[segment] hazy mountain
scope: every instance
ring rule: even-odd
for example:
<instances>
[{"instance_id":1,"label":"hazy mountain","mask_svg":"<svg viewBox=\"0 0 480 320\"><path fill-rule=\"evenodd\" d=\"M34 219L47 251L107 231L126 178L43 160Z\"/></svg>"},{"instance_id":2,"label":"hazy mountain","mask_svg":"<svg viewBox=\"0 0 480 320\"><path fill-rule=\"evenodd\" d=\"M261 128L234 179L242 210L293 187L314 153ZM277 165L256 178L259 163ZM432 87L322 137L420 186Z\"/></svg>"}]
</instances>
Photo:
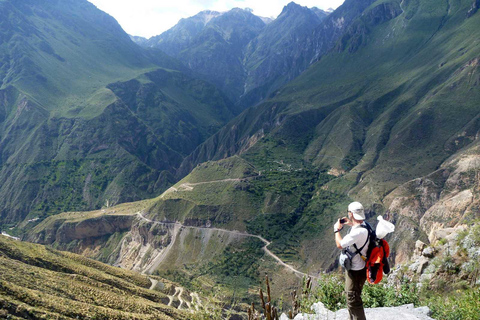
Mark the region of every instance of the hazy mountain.
<instances>
[{"instance_id":1,"label":"hazy mountain","mask_svg":"<svg viewBox=\"0 0 480 320\"><path fill-rule=\"evenodd\" d=\"M252 14L250 10L236 8L224 13L210 11L204 11L192 17L182 20L174 27L160 35L149 39L147 43L148 46L158 48L178 59L195 72L202 75L223 90L231 99L235 99L242 94L245 75L243 64L243 50L250 40L256 37L265 26L265 22L260 18Z\"/></svg>"},{"instance_id":2,"label":"hazy mountain","mask_svg":"<svg viewBox=\"0 0 480 320\"><path fill-rule=\"evenodd\" d=\"M141 46L145 46L148 40L149 39L139 36L134 36L130 35L131 40L136 43L140 45Z\"/></svg>"},{"instance_id":3,"label":"hazy mountain","mask_svg":"<svg viewBox=\"0 0 480 320\"><path fill-rule=\"evenodd\" d=\"M68 1L49 0L41 2L24 0L18 1L5 0L0 2L0 138L0 208L2 223L22 220L29 212L31 216L49 214L66 210L96 208L108 201L112 203L155 196L173 182L176 165L200 143L233 117L235 111L226 97L210 84L190 77L181 63L156 50L145 50L134 44L114 19L86 1Z\"/></svg>"},{"instance_id":4,"label":"hazy mountain","mask_svg":"<svg viewBox=\"0 0 480 320\"><path fill-rule=\"evenodd\" d=\"M334 10L330 11L325 11L316 7L312 7L311 10L321 19L322 19L328 16Z\"/></svg>"},{"instance_id":5,"label":"hazy mountain","mask_svg":"<svg viewBox=\"0 0 480 320\"><path fill-rule=\"evenodd\" d=\"M260 34L248 44L245 50L244 64L247 71L247 76L245 81L244 90L240 103L244 108L257 103L266 97L271 92L294 78L308 67L310 60L303 58L298 49L308 42L312 32L326 15L319 15L313 10L296 4L293 1L283 8L282 12L274 21L264 28Z\"/></svg>"},{"instance_id":6,"label":"hazy mountain","mask_svg":"<svg viewBox=\"0 0 480 320\"><path fill-rule=\"evenodd\" d=\"M205 11L187 19L183 19L174 27L160 35L149 39L147 43L138 40L139 45L158 48L180 60L187 66L197 73L203 75L224 91L234 102L243 97L239 105L244 108L256 103L272 91L295 77L308 66L310 60L300 61L297 47L302 46L312 32L328 14L318 8L308 9L292 2L286 6L278 17L272 21L253 15L249 9L242 10L237 8L224 13Z\"/></svg>"},{"instance_id":7,"label":"hazy mountain","mask_svg":"<svg viewBox=\"0 0 480 320\"><path fill-rule=\"evenodd\" d=\"M183 50L189 47L194 38L202 31L210 20L214 18L222 15L222 13L215 11L205 10L192 17L182 19L172 28L157 36L152 37L146 42L146 46L151 47L157 47L168 54L174 56L181 52ZM138 43L141 45L144 43Z\"/></svg>"}]
</instances>

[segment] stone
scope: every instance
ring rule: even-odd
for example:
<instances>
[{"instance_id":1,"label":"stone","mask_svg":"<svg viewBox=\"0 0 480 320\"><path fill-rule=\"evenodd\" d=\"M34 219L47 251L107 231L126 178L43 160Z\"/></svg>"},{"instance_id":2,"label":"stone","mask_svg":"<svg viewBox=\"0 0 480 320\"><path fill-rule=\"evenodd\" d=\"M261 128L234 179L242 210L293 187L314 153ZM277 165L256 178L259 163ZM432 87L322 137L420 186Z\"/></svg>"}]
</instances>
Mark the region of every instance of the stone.
<instances>
[{"instance_id":1,"label":"stone","mask_svg":"<svg viewBox=\"0 0 480 320\"><path fill-rule=\"evenodd\" d=\"M418 261L418 265L416 271L417 274L422 274L424 270L425 270L429 263L429 261L426 257L422 256Z\"/></svg>"},{"instance_id":2,"label":"stone","mask_svg":"<svg viewBox=\"0 0 480 320\"><path fill-rule=\"evenodd\" d=\"M420 240L417 240L415 244L415 253L416 255L420 255L426 247L426 244Z\"/></svg>"},{"instance_id":3,"label":"stone","mask_svg":"<svg viewBox=\"0 0 480 320\"><path fill-rule=\"evenodd\" d=\"M423 274L420 276L419 283L430 282L433 277L433 274Z\"/></svg>"},{"instance_id":4,"label":"stone","mask_svg":"<svg viewBox=\"0 0 480 320\"><path fill-rule=\"evenodd\" d=\"M434 256L435 251L434 250L432 247L428 247L426 248L422 251L422 255L429 258L433 258Z\"/></svg>"},{"instance_id":5,"label":"stone","mask_svg":"<svg viewBox=\"0 0 480 320\"><path fill-rule=\"evenodd\" d=\"M418 271L419 263L418 261L417 261L415 261L408 267L409 271L416 272L417 269Z\"/></svg>"},{"instance_id":6,"label":"stone","mask_svg":"<svg viewBox=\"0 0 480 320\"><path fill-rule=\"evenodd\" d=\"M439 229L432 231L430 238L431 238L431 243L433 243L436 241L443 239L445 239L450 235L456 231L456 229L454 228L442 228L444 229Z\"/></svg>"},{"instance_id":7,"label":"stone","mask_svg":"<svg viewBox=\"0 0 480 320\"><path fill-rule=\"evenodd\" d=\"M370 308L365 308L366 319L371 320L434 320L429 317L430 311L429 307L423 307L415 308L413 304L403 305L404 306L394 307ZM342 309L336 312L333 312L325 308L325 306L319 302L312 306L312 310L314 310L316 314L298 314L293 320L329 320L333 319L340 320L349 320L348 309ZM288 318L285 314L281 314L280 320L288 320Z\"/></svg>"}]
</instances>

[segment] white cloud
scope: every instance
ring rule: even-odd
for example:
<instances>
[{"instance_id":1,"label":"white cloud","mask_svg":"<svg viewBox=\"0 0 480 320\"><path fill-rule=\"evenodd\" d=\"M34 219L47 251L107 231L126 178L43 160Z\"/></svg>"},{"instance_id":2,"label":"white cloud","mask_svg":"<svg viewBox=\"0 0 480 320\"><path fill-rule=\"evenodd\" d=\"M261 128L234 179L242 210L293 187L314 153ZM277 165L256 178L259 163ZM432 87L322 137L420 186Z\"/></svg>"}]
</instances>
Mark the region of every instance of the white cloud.
<instances>
[{"instance_id":1,"label":"white cloud","mask_svg":"<svg viewBox=\"0 0 480 320\"><path fill-rule=\"evenodd\" d=\"M262 1L254 0L171 0L167 1L163 0L88 0L100 9L112 15L121 25L127 33L147 37L157 35L172 27L182 18L186 18L194 15L203 10L226 11L236 7L253 9L253 13L260 16L271 17L276 17L281 11L284 6L288 4L291 0L264 0ZM297 0L295 2L301 5L311 7L315 6L322 9L335 8L342 4L344 0Z\"/></svg>"}]
</instances>

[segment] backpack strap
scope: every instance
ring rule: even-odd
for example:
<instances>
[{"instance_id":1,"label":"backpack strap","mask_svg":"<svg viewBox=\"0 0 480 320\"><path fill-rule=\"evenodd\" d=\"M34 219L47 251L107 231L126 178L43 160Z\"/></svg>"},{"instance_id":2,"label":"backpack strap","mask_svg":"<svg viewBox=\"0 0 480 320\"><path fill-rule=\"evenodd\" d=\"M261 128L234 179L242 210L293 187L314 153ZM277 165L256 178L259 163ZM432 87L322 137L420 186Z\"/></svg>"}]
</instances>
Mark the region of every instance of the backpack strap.
<instances>
[{"instance_id":1,"label":"backpack strap","mask_svg":"<svg viewBox=\"0 0 480 320\"><path fill-rule=\"evenodd\" d=\"M354 254L360 254L363 260L366 260L366 256L365 258L361 253L361 252L365 246L366 246L370 239L370 235L371 231L370 228L365 225L361 224L363 225L359 225L367 230L368 233L367 238L367 239L363 246L359 249L355 243L353 245L356 251L355 250Z\"/></svg>"}]
</instances>

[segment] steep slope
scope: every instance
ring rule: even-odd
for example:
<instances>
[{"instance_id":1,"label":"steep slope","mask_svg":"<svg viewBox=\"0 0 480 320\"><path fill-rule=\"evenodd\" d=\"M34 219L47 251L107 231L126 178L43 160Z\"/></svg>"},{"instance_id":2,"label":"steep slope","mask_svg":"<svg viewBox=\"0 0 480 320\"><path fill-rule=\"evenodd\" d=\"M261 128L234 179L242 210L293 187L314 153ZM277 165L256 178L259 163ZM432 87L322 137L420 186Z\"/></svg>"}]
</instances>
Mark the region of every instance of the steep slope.
<instances>
[{"instance_id":1,"label":"steep slope","mask_svg":"<svg viewBox=\"0 0 480 320\"><path fill-rule=\"evenodd\" d=\"M298 187L308 173L289 182L277 180L285 185L282 190L261 190L271 181L259 175L250 164L238 157L202 164L189 175L158 197L153 199L121 205L99 211L64 213L47 218L28 232L28 240L79 253L124 268L154 274L182 283L187 287L200 287L207 291L211 288L221 286L223 294L248 303L252 287L256 287L263 273L275 274L275 279L283 279L278 285L285 283L296 285L301 278L300 272L292 273L292 268L299 265L293 250L283 250L286 242L292 239L283 236L279 225L263 235L269 240L280 240L280 246L275 242L271 244L257 236L259 229L269 226L268 222L257 221L247 222L258 215L274 216L270 212L278 212L282 216L275 222L286 218L303 196L304 188ZM284 262L280 263L274 255L279 256ZM293 191L301 193L297 196Z\"/></svg>"},{"instance_id":2,"label":"steep slope","mask_svg":"<svg viewBox=\"0 0 480 320\"><path fill-rule=\"evenodd\" d=\"M245 74L242 62L244 48L251 39L255 38L265 25L263 21L249 11L236 8L224 13L205 11L187 19L182 19L176 26L159 36L149 39L147 44L160 49L177 58L194 71L205 76L209 80L223 90L230 99L234 100L242 94Z\"/></svg>"},{"instance_id":3,"label":"steep slope","mask_svg":"<svg viewBox=\"0 0 480 320\"><path fill-rule=\"evenodd\" d=\"M186 314L171 307L167 306L169 299L166 294L158 291L149 290L151 283L149 278L137 273L109 266L74 254L52 250L40 245L24 243L0 236L0 315L6 319L39 319L43 318L54 319L76 319L85 317L107 319L188 319Z\"/></svg>"},{"instance_id":4,"label":"steep slope","mask_svg":"<svg viewBox=\"0 0 480 320\"><path fill-rule=\"evenodd\" d=\"M174 179L175 169L186 155L234 115L234 109L226 97L210 84L187 75L182 64L158 51L142 49L134 44L113 18L100 11L87 1L6 1L0 1L0 66L0 206L1 224L21 221L29 214L34 217L76 208L98 208L107 202L114 203L159 195Z\"/></svg>"},{"instance_id":5,"label":"steep slope","mask_svg":"<svg viewBox=\"0 0 480 320\"><path fill-rule=\"evenodd\" d=\"M29 232L30 239L85 253L129 268L176 267L167 274L172 278L187 275L195 284L218 283L237 288L237 283L227 280L231 274L248 287L269 264L260 252L261 244L240 242L237 231L263 237L270 242L269 251L302 272L315 274L337 269L338 254L331 231L334 221L345 213L346 204L354 199L365 203L369 220L382 213L398 227L390 239L394 261L406 260L412 253L413 239L433 240L439 228L451 227L478 218L478 165L479 63L480 52L476 35L480 22L480 15L472 12L472 1L382 1L370 2L346 2L341 8L350 21L349 25L341 28L328 52L297 79L280 89L264 103L246 110L205 142L184 160L178 174L184 178L156 199L129 205L126 221L113 215L122 215L122 205L75 221L75 215L64 214L46 219ZM278 267L268 274L274 274L276 283L286 284L285 268ZM106 226L92 235L85 232L85 227L97 224Z\"/></svg>"},{"instance_id":6,"label":"steep slope","mask_svg":"<svg viewBox=\"0 0 480 320\"><path fill-rule=\"evenodd\" d=\"M329 202L330 196L325 199L325 192L343 196L334 201L347 202L351 199L358 199L369 207L370 214L385 212L390 204L384 204L384 197L395 188L410 180L427 175L436 170L448 158L476 141L478 137L479 66L478 61L480 54L474 32L480 23L478 14L469 14L472 1L450 2L424 1L418 2L377 1L362 11L336 43L331 52L323 57L298 78L281 89L267 101L244 112L193 152L182 164L181 172L189 172L196 164L236 154L249 161L260 171L265 172L282 166L292 171L307 168L324 169L338 177L324 185L318 184L312 198L307 200L305 212L313 213L321 208L322 202ZM319 234L333 217L320 222ZM398 230L410 230L411 224L406 224ZM347 1L341 10L349 10ZM358 6L352 6L353 12L357 12ZM430 232L427 228L418 232ZM309 247L305 241L303 248ZM405 247L402 252L409 253Z\"/></svg>"},{"instance_id":7,"label":"steep slope","mask_svg":"<svg viewBox=\"0 0 480 320\"><path fill-rule=\"evenodd\" d=\"M397 261L404 262L410 257L404 253L414 250L414 237L420 235L426 243L433 243L438 240L441 234L454 227L469 225L480 218L479 212L480 202L478 195L480 184L480 152L478 140L470 146L458 152L447 160L435 171L425 176L409 181L392 191L385 199L385 204L392 219L402 226L402 229L411 231L396 235L395 240L398 244L398 251L403 253L397 256ZM404 239L411 239L409 242Z\"/></svg>"},{"instance_id":8,"label":"steep slope","mask_svg":"<svg viewBox=\"0 0 480 320\"><path fill-rule=\"evenodd\" d=\"M470 138L456 138L468 127L475 133L476 123L471 121L478 114L477 103L478 51L470 31L478 24L478 16L465 17L471 5L470 1L448 6L446 2L426 18L424 11L430 10L431 2L425 1L418 6L400 7L396 0L372 5L358 17L353 26L337 43L336 51L324 57L300 77L282 89L268 101L243 113L200 147L184 162L185 172L194 164L234 154L248 154L269 146L266 141L282 141L281 145L272 147L272 160L282 160L275 158L284 145L302 152L295 157L300 161L304 160L316 166L332 168L340 172L351 172L340 179L348 181L352 176L360 179L359 194L371 178L381 183L377 190L389 190L388 186L430 172L447 157L471 142ZM393 168L400 170L399 174L382 172Z\"/></svg>"},{"instance_id":9,"label":"steep slope","mask_svg":"<svg viewBox=\"0 0 480 320\"><path fill-rule=\"evenodd\" d=\"M319 25L321 20L328 15L325 13L321 14L319 9L313 10L292 2L285 6L280 14L274 21L264 28L260 34L248 44L245 50L244 62L247 73L242 100L240 104L246 108L262 100L275 89L283 85L297 76L309 65L311 59L305 60L299 56L297 48L302 46L309 41L313 30Z\"/></svg>"}]
</instances>

